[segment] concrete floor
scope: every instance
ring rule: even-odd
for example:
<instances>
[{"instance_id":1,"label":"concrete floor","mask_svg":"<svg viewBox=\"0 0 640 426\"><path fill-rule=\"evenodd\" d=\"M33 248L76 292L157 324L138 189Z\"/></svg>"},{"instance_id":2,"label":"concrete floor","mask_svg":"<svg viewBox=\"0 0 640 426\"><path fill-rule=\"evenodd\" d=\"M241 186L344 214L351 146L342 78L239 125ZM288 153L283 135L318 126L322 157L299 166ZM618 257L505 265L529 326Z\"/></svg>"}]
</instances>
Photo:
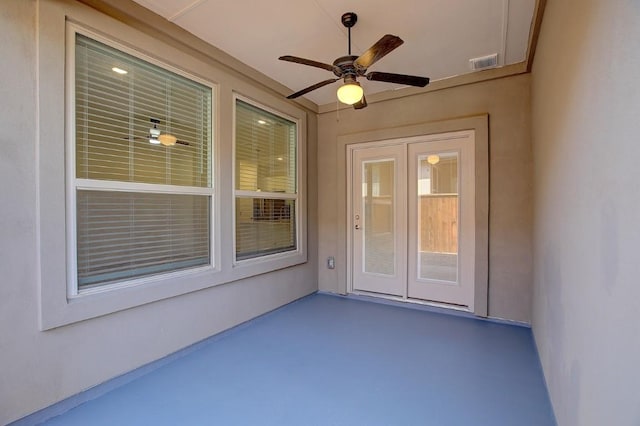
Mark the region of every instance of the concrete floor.
<instances>
[{"instance_id":1,"label":"concrete floor","mask_svg":"<svg viewBox=\"0 0 640 426\"><path fill-rule=\"evenodd\" d=\"M47 425L406 425L525 425L546 426L555 422L530 329L475 319L319 294L308 297L277 310L204 345L198 349L120 387L48 421Z\"/></svg>"}]
</instances>

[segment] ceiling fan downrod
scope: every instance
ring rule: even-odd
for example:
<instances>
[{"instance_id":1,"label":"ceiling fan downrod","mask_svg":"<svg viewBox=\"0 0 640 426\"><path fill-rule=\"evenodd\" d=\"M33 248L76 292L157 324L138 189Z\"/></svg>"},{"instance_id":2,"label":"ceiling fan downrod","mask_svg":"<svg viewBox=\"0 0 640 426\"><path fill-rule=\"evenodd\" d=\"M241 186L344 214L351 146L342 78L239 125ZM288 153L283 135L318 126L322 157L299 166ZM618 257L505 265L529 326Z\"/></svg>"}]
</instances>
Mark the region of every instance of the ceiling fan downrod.
<instances>
[{"instance_id":1,"label":"ceiling fan downrod","mask_svg":"<svg viewBox=\"0 0 640 426\"><path fill-rule=\"evenodd\" d=\"M341 20L342 24L348 29L348 55L351 56L351 28L356 24L357 20L357 14L353 12L347 12L342 15Z\"/></svg>"}]
</instances>

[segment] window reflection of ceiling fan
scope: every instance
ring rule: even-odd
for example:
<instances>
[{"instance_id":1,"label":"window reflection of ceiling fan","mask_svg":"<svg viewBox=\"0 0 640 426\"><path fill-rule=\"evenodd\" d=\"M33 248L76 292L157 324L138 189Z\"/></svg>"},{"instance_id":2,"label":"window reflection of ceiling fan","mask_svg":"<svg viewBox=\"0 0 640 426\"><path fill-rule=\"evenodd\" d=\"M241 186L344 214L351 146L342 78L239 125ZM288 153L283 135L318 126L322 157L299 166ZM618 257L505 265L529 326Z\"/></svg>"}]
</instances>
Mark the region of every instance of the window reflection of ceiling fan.
<instances>
[{"instance_id":1,"label":"window reflection of ceiling fan","mask_svg":"<svg viewBox=\"0 0 640 426\"><path fill-rule=\"evenodd\" d=\"M133 138L136 140L145 140L152 144L160 144L168 147L178 144L187 146L191 145L188 142L176 139L178 138L171 134L162 132L159 127L160 123L160 119L150 118L150 122L152 123L152 127L149 129L149 133L146 138L138 137Z\"/></svg>"},{"instance_id":2,"label":"window reflection of ceiling fan","mask_svg":"<svg viewBox=\"0 0 640 426\"><path fill-rule=\"evenodd\" d=\"M429 78L418 76L381 72L374 71L367 72L369 67L402 44L403 40L396 36L388 34L384 36L360 56L351 55L351 29L357 21L357 15L351 11L342 15L341 22L348 30L348 55L337 58L332 64L328 64L303 58L288 55L279 57L278 59L323 69L333 72L336 78L331 78L320 82L287 96L288 99L293 99L344 78L344 84L338 90L337 96L341 102L351 105L356 109L361 109L368 106L362 89L357 81L358 76L374 81L393 83L411 86L424 87L429 83Z\"/></svg>"}]
</instances>

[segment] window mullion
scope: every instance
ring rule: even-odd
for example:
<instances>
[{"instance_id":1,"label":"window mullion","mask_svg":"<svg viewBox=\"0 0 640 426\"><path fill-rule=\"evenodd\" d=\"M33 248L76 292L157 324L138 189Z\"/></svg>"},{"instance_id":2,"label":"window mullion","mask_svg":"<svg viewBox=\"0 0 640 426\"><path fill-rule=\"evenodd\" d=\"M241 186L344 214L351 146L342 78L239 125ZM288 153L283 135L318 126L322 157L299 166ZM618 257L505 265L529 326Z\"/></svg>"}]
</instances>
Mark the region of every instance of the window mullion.
<instances>
[{"instance_id":1,"label":"window mullion","mask_svg":"<svg viewBox=\"0 0 640 426\"><path fill-rule=\"evenodd\" d=\"M109 181L86 179L75 179L77 190L93 190L116 191L129 192L152 193L207 195L213 195L213 188L191 187L182 187L171 185L150 184L127 182Z\"/></svg>"},{"instance_id":2,"label":"window mullion","mask_svg":"<svg viewBox=\"0 0 640 426\"><path fill-rule=\"evenodd\" d=\"M234 194L238 197L255 198L285 199L294 200L298 198L298 193L288 193L272 192L254 191L236 190Z\"/></svg>"}]
</instances>

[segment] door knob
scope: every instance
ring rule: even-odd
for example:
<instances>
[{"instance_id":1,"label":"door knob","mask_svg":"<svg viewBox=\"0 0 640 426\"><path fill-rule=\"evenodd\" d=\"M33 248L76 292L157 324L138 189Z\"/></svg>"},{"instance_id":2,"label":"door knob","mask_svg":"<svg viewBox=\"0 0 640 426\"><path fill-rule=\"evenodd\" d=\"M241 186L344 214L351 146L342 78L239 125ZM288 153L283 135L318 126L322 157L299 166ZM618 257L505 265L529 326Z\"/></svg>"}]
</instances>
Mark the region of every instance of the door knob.
<instances>
[{"instance_id":1,"label":"door knob","mask_svg":"<svg viewBox=\"0 0 640 426\"><path fill-rule=\"evenodd\" d=\"M358 224L356 224L355 227L356 230L359 230L360 229L360 225Z\"/></svg>"}]
</instances>

